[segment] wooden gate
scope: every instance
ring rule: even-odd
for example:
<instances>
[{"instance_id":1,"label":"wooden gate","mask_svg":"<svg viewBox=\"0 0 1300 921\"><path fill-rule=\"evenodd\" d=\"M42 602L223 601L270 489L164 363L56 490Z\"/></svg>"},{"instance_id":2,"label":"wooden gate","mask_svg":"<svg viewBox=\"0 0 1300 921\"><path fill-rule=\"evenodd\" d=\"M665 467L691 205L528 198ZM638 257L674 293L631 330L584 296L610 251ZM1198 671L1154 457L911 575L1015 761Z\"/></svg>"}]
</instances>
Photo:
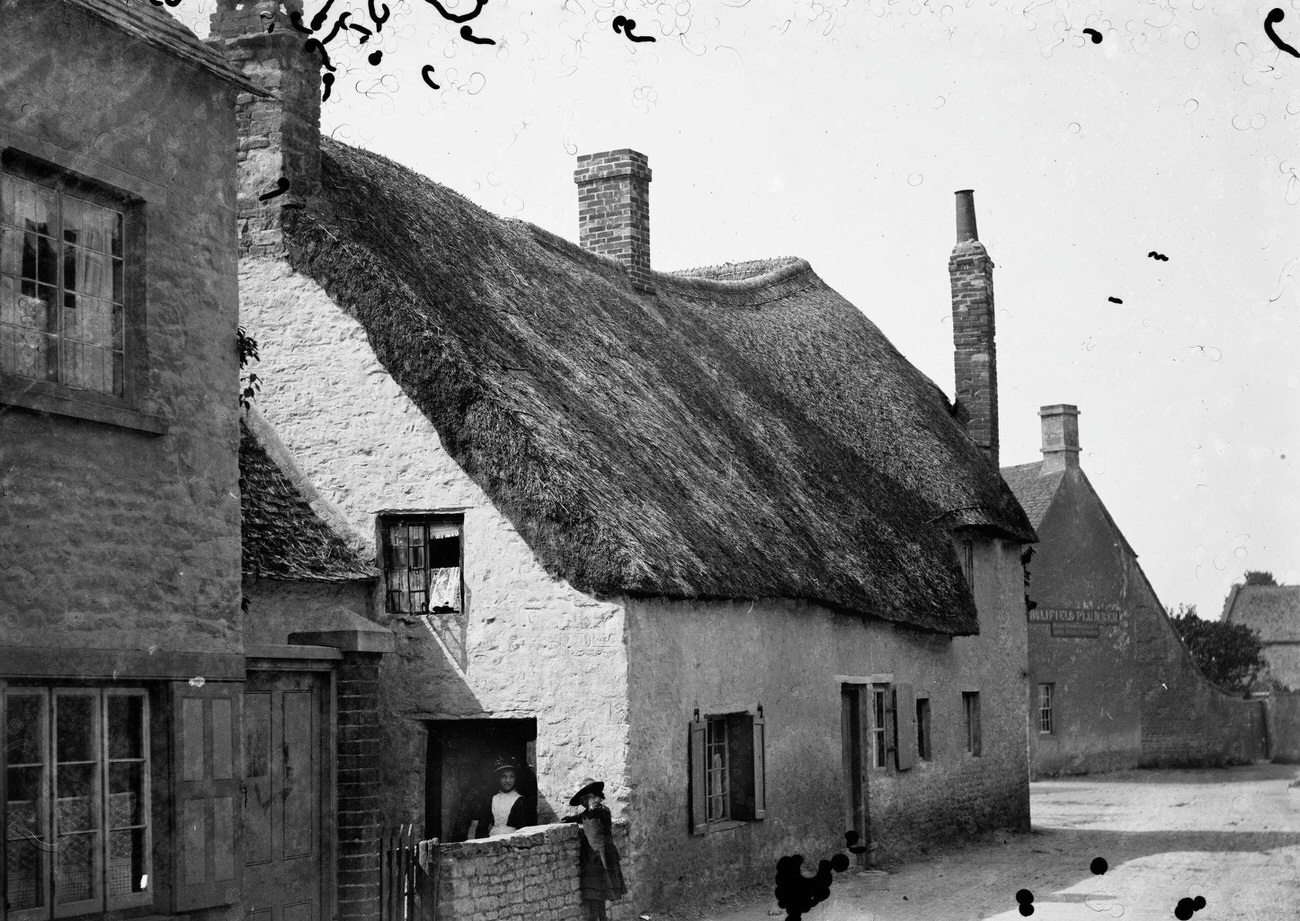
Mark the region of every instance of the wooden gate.
<instances>
[{"instance_id":1,"label":"wooden gate","mask_svg":"<svg viewBox=\"0 0 1300 921\"><path fill-rule=\"evenodd\" d=\"M432 921L436 918L437 870L436 850L437 839L421 842L413 824L403 824L382 829L380 836L380 921Z\"/></svg>"}]
</instances>

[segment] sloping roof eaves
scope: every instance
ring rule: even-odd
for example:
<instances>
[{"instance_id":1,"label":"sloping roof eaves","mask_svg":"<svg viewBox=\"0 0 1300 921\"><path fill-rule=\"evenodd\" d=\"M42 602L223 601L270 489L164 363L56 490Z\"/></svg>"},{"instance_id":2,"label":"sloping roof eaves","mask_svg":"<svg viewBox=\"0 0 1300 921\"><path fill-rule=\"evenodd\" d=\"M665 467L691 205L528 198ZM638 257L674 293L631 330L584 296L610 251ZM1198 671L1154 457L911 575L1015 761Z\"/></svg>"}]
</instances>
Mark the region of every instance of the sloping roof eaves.
<instances>
[{"instance_id":1,"label":"sloping roof eaves","mask_svg":"<svg viewBox=\"0 0 1300 921\"><path fill-rule=\"evenodd\" d=\"M127 33L177 57L193 64L244 91L263 96L270 95L265 89L252 82L232 67L222 54L206 44L184 25L148 0L61 0L66 3L83 9Z\"/></svg>"},{"instance_id":2,"label":"sloping roof eaves","mask_svg":"<svg viewBox=\"0 0 1300 921\"><path fill-rule=\"evenodd\" d=\"M1026 464L1001 468L1001 474L1030 520L1035 530L1040 527L1064 477L1064 470L1046 471L1042 461Z\"/></svg>"},{"instance_id":3,"label":"sloping roof eaves","mask_svg":"<svg viewBox=\"0 0 1300 921\"><path fill-rule=\"evenodd\" d=\"M1247 626L1256 631L1264 643L1300 642L1300 586L1241 585L1234 587L1231 605L1224 615L1226 621Z\"/></svg>"},{"instance_id":4,"label":"sloping roof eaves","mask_svg":"<svg viewBox=\"0 0 1300 921\"><path fill-rule=\"evenodd\" d=\"M359 558L343 538L318 516L298 489L241 420L240 450L242 571L245 576L274 579L331 582L369 580L378 577L377 568Z\"/></svg>"},{"instance_id":5,"label":"sloping roof eaves","mask_svg":"<svg viewBox=\"0 0 1300 921\"><path fill-rule=\"evenodd\" d=\"M437 429L444 447L505 513L551 573L586 592L692 598L790 597L944 633L977 633L979 624L942 516L973 508L979 522L1032 541L1034 532L1014 498L956 422L937 388L902 358L872 324L800 262L788 260L732 280L656 275L657 297L640 298L619 265L527 224L495 218L462 197L376 155L323 139L322 196L286 219L289 260L362 324L380 362Z\"/></svg>"}]
</instances>

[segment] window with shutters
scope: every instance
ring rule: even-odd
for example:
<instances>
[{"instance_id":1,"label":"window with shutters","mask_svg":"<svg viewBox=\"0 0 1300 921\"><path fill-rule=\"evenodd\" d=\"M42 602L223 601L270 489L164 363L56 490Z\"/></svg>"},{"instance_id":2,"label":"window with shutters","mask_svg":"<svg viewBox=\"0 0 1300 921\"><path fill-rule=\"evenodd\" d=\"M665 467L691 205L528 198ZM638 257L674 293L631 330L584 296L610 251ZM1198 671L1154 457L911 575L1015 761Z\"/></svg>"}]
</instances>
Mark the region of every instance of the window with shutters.
<instances>
[{"instance_id":1,"label":"window with shutters","mask_svg":"<svg viewBox=\"0 0 1300 921\"><path fill-rule=\"evenodd\" d=\"M756 714L748 712L697 715L691 722L689 740L691 821L692 832L697 835L765 818L765 722L760 705Z\"/></svg>"},{"instance_id":2,"label":"window with shutters","mask_svg":"<svg viewBox=\"0 0 1300 921\"><path fill-rule=\"evenodd\" d=\"M381 521L387 612L397 614L460 613L463 609L462 554L463 517L459 515L385 517Z\"/></svg>"},{"instance_id":3,"label":"window with shutters","mask_svg":"<svg viewBox=\"0 0 1300 921\"><path fill-rule=\"evenodd\" d=\"M7 921L56 918L152 904L153 899L150 747L148 694L143 689L59 688L8 686L4 693L5 748L3 753L5 904Z\"/></svg>"},{"instance_id":4,"label":"window with shutters","mask_svg":"<svg viewBox=\"0 0 1300 921\"><path fill-rule=\"evenodd\" d=\"M874 685L871 689L871 768L881 769L886 767L889 747L889 726L887 700L891 690L888 686Z\"/></svg>"},{"instance_id":5,"label":"window with shutters","mask_svg":"<svg viewBox=\"0 0 1300 921\"><path fill-rule=\"evenodd\" d=\"M965 727L965 751L975 756L981 756L980 701L979 692L962 692Z\"/></svg>"},{"instance_id":6,"label":"window with shutters","mask_svg":"<svg viewBox=\"0 0 1300 921\"><path fill-rule=\"evenodd\" d=\"M867 687L869 723L869 767L874 770L905 771L915 767L918 753L917 730L912 721L916 713L916 699L913 685L901 682L894 684L874 684Z\"/></svg>"}]
</instances>

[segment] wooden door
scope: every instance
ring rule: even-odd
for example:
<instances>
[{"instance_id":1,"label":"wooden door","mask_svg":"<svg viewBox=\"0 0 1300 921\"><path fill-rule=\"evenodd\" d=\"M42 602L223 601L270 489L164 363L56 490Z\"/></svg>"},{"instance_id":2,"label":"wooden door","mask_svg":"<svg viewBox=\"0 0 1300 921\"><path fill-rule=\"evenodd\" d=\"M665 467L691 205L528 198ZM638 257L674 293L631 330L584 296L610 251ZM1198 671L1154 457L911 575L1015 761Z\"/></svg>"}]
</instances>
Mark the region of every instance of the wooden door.
<instances>
[{"instance_id":1,"label":"wooden door","mask_svg":"<svg viewBox=\"0 0 1300 921\"><path fill-rule=\"evenodd\" d=\"M324 734L326 675L310 672L250 671L244 693L245 771L244 806L245 903L247 921L328 921L328 899L323 891L325 851L322 832L326 787Z\"/></svg>"}]
</instances>

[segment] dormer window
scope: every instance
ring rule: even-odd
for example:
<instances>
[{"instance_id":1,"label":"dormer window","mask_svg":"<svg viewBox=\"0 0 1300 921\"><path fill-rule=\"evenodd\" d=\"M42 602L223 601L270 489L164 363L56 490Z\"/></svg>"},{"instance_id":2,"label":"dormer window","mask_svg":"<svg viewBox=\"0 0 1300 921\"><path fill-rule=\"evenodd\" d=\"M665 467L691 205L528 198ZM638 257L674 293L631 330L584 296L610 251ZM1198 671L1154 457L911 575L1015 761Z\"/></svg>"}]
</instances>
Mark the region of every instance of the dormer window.
<instances>
[{"instance_id":1,"label":"dormer window","mask_svg":"<svg viewBox=\"0 0 1300 921\"><path fill-rule=\"evenodd\" d=\"M385 516L381 521L387 612L395 614L458 613L463 610L462 551L463 517L459 515L436 515L432 516Z\"/></svg>"},{"instance_id":2,"label":"dormer window","mask_svg":"<svg viewBox=\"0 0 1300 921\"><path fill-rule=\"evenodd\" d=\"M959 549L960 553L960 563L964 577L968 586L973 592L974 588L974 550L973 541L967 540L961 542Z\"/></svg>"}]
</instances>

